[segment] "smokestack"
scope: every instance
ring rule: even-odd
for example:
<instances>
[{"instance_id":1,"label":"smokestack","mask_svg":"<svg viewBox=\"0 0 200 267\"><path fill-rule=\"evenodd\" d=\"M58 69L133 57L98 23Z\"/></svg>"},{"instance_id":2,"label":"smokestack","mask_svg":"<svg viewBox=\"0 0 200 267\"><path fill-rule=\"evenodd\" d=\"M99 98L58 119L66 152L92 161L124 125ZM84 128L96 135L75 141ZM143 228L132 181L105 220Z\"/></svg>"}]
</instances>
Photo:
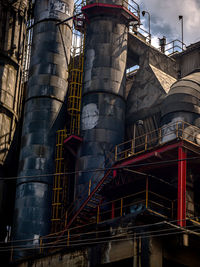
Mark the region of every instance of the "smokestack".
<instances>
[{"instance_id":1,"label":"smokestack","mask_svg":"<svg viewBox=\"0 0 200 267\"><path fill-rule=\"evenodd\" d=\"M162 53L165 53L166 39L166 38L164 35L163 38L159 38L159 43L161 50Z\"/></svg>"}]
</instances>

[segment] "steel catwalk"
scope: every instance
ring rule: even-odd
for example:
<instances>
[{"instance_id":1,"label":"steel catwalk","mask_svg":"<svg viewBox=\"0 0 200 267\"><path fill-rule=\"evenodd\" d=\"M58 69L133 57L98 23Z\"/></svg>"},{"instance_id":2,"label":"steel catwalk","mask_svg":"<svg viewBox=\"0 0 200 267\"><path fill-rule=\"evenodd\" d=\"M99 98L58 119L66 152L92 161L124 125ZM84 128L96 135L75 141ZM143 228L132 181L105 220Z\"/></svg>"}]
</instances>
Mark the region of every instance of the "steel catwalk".
<instances>
[{"instance_id":1,"label":"steel catwalk","mask_svg":"<svg viewBox=\"0 0 200 267\"><path fill-rule=\"evenodd\" d=\"M55 24L73 15L73 0L37 0L35 5L34 16L35 22L34 22L32 50L28 86L24 114L24 119L21 143L20 159L16 192L14 235L14 240L27 239L33 239L25 244L36 247L39 243L39 237L48 234L50 230L51 214L51 203L54 166L56 134L57 130L63 128L66 115L66 109L65 105L68 82L68 65L70 58L70 52L72 35L71 30L72 20L59 26ZM16 251L15 258L25 257L32 252L29 249L24 251ZM30 178L25 176L32 176Z\"/></svg>"}]
</instances>

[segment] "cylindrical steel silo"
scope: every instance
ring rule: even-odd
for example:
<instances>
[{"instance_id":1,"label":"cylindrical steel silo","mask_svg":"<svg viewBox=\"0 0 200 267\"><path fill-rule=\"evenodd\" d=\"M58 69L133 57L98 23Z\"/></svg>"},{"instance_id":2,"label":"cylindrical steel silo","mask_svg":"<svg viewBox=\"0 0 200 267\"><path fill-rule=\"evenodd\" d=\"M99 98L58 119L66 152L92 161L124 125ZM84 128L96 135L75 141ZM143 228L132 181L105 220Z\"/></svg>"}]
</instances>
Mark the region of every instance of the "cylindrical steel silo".
<instances>
[{"instance_id":1,"label":"cylindrical steel silo","mask_svg":"<svg viewBox=\"0 0 200 267\"><path fill-rule=\"evenodd\" d=\"M32 50L27 94L25 104L23 128L22 134L19 169L18 174L19 178L17 183L16 194L15 213L14 236L14 240L27 239L32 239L32 241L26 242L27 246L37 245L39 241L39 237L48 234L50 230L52 186L54 169L56 131L63 127L66 115L65 104L68 82L68 65L70 57L71 37L72 39L71 27L72 21L59 25L55 25L59 22L73 15L73 0L36 0L34 12L34 21ZM16 257L22 257L28 254L28 250L26 251L16 252ZM26 178L19 179L24 176L31 176Z\"/></svg>"},{"instance_id":2,"label":"cylindrical steel silo","mask_svg":"<svg viewBox=\"0 0 200 267\"><path fill-rule=\"evenodd\" d=\"M198 70L182 78L176 82L172 85L169 92L167 96L164 100L161 106L161 113L162 117L161 119L162 135L161 142L163 143L175 140L179 137L183 140L200 145L200 71ZM186 188L186 208L188 216L194 217L196 213L198 208L195 204L196 194L194 188L199 186L199 179L198 172L195 171L195 167L189 167L187 171ZM190 157L189 152L190 150L185 149L184 152L186 158ZM173 183L177 183L177 177L171 177ZM190 166L188 161L187 165L188 164Z\"/></svg>"},{"instance_id":3,"label":"cylindrical steel silo","mask_svg":"<svg viewBox=\"0 0 200 267\"><path fill-rule=\"evenodd\" d=\"M76 165L76 170L83 170L84 172L79 172L76 178L76 198L80 199L79 204L87 197L88 191L86 188L89 186L91 179L91 191L94 187L103 176L102 172L87 172L89 170L99 168L104 168L110 166L109 159L113 160L114 148L116 144L123 142L125 121L125 91L127 50L128 20L122 16L119 6L122 6L122 1L98 1L98 3L89 0L88 6L83 8L89 23L87 24L86 31L85 57L84 68L84 80L82 96L81 127L81 133L83 137L83 142L80 148Z\"/></svg>"},{"instance_id":4,"label":"cylindrical steel silo","mask_svg":"<svg viewBox=\"0 0 200 267\"><path fill-rule=\"evenodd\" d=\"M26 31L27 9L27 0L22 0L12 1L2 0L0 3L0 173L1 177L4 177L6 173L14 175L13 170L15 170L17 165L16 154L16 146L17 142L16 135L18 125L21 113L22 103L22 72L24 53ZM11 201L12 197L8 196L8 189L12 191L8 186L7 182L0 181L0 217L2 218L0 224L0 240L5 240L6 226L11 223L7 215L10 211ZM10 202L6 204L6 198Z\"/></svg>"},{"instance_id":5,"label":"cylindrical steel silo","mask_svg":"<svg viewBox=\"0 0 200 267\"><path fill-rule=\"evenodd\" d=\"M161 107L161 126L183 121L190 124L200 127L200 117L199 119L200 113L199 107L200 99L200 72L197 71L193 73L184 77L172 85L169 92L167 96L164 100Z\"/></svg>"}]
</instances>

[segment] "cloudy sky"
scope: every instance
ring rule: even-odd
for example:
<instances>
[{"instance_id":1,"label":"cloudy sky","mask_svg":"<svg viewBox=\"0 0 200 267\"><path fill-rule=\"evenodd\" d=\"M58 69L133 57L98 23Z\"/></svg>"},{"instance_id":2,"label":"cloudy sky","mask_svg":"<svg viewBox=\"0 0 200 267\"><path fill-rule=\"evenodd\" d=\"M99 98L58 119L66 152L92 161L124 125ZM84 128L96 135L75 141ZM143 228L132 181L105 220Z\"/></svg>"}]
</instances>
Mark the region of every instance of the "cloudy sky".
<instances>
[{"instance_id":1,"label":"cloudy sky","mask_svg":"<svg viewBox=\"0 0 200 267\"><path fill-rule=\"evenodd\" d=\"M158 46L158 37L166 36L168 42L177 39L181 40L181 22L178 18L179 15L183 15L184 27L184 42L187 46L200 40L200 0L135 0L140 6L141 11L145 10L149 12L151 16L151 24L152 44ZM148 30L148 17L146 14L145 17L141 17L143 25L141 26Z\"/></svg>"}]
</instances>

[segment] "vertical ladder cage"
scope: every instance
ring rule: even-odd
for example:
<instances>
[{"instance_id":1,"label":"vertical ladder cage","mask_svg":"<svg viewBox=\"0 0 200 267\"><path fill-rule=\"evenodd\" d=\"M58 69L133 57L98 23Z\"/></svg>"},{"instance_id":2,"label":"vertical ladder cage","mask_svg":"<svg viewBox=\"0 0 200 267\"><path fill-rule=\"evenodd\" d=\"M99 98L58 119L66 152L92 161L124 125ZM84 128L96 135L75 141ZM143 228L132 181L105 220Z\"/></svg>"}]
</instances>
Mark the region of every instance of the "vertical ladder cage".
<instances>
[{"instance_id":1,"label":"vertical ladder cage","mask_svg":"<svg viewBox=\"0 0 200 267\"><path fill-rule=\"evenodd\" d=\"M69 135L75 135L80 136L80 117L81 105L82 89L83 75L84 53L85 34L84 23L84 19L83 14L79 16L75 17L74 21L73 32L72 42L71 57L71 62L69 68L69 85L67 110L70 117ZM79 6L75 8L75 13L79 13L80 8Z\"/></svg>"},{"instance_id":2,"label":"vertical ladder cage","mask_svg":"<svg viewBox=\"0 0 200 267\"><path fill-rule=\"evenodd\" d=\"M69 175L67 174L71 168L69 167L73 164L70 160L70 157L64 157L64 140L72 135L80 136L80 119L81 105L82 89L83 75L84 53L85 34L84 25L84 15L80 15L74 18L73 24L71 56L70 64L68 68L69 70L69 74L67 110L69 120L68 124L65 129L57 131L56 144L55 173L53 186L52 207L51 230L52 234L58 232L63 229L65 225L67 220L67 216L68 194ZM75 9L74 14L79 14L83 3L76 6L75 4Z\"/></svg>"},{"instance_id":3,"label":"vertical ladder cage","mask_svg":"<svg viewBox=\"0 0 200 267\"><path fill-rule=\"evenodd\" d=\"M51 231L52 233L56 232L60 230L61 219L64 207L63 204L64 206L63 198L65 197L64 194L65 190L66 192L67 181L65 164L64 159L64 151L63 147L65 136L66 138L67 133L66 129L62 130L57 131L56 142L56 146L55 171L53 187L52 209L52 220L51 218L52 226Z\"/></svg>"}]
</instances>

